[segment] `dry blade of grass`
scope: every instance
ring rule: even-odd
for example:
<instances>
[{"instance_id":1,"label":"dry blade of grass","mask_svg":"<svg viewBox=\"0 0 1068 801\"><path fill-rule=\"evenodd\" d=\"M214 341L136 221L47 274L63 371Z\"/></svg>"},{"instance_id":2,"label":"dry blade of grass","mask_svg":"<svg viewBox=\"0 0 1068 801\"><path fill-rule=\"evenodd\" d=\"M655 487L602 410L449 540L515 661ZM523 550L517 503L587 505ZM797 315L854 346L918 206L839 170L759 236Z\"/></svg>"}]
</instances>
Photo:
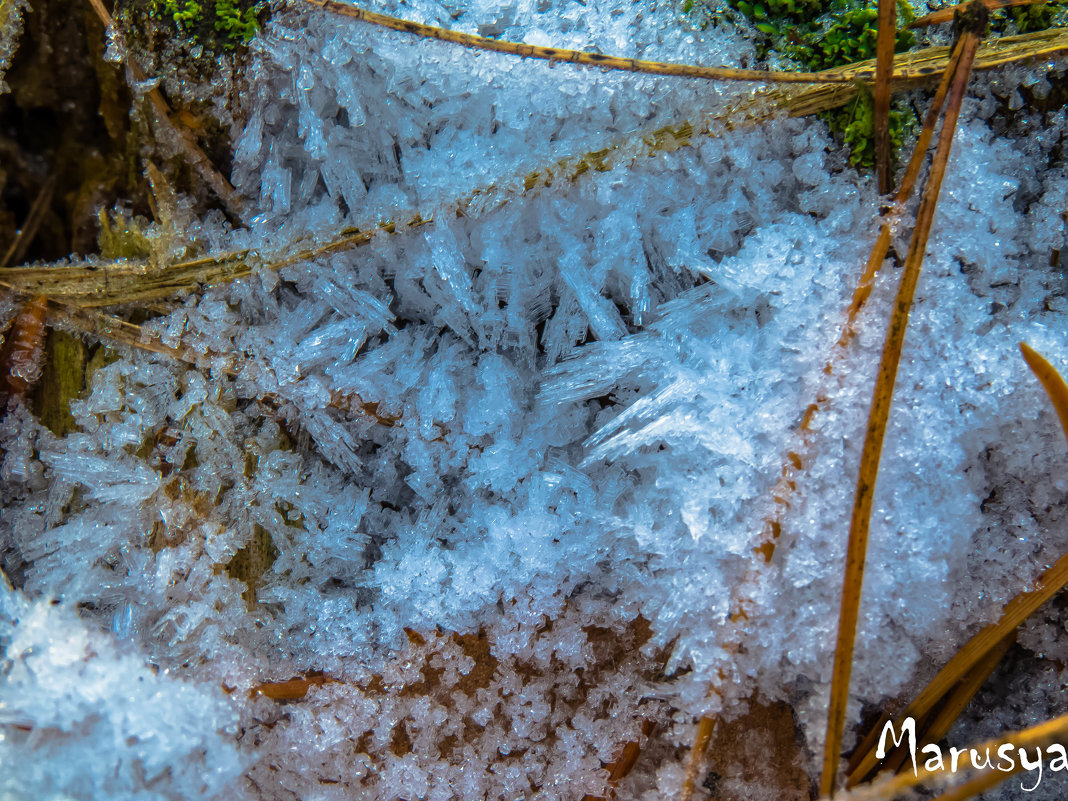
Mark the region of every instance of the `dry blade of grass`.
<instances>
[{"instance_id":1,"label":"dry blade of grass","mask_svg":"<svg viewBox=\"0 0 1068 801\"><path fill-rule=\"evenodd\" d=\"M876 74L874 89L874 108L873 133L877 179L880 194L885 195L889 194L892 188L891 155L889 128L889 119L894 52L896 41L896 0L878 0L878 20Z\"/></svg>"},{"instance_id":2,"label":"dry blade of grass","mask_svg":"<svg viewBox=\"0 0 1068 801\"><path fill-rule=\"evenodd\" d=\"M56 184L56 177L53 173L46 181L38 192L22 225L8 249L0 259L0 268L20 261L35 237L46 212L50 205Z\"/></svg>"},{"instance_id":3,"label":"dry blade of grass","mask_svg":"<svg viewBox=\"0 0 1068 801\"><path fill-rule=\"evenodd\" d=\"M816 416L827 408L830 397L829 387L822 387L808 406L795 433L794 441L786 448L779 479L771 490L772 511L764 520L760 539L755 549L758 565L770 563L782 531L783 518L798 487L801 475L816 458L811 426ZM829 381L836 377L847 347L855 335L860 314L871 294L875 277L888 253L893 217L882 224L879 237L851 298L839 336L821 375ZM950 53L947 67L937 88L909 164L896 197L896 204L890 213L896 215L911 195L931 141L964 43L959 41ZM681 797L683 801L690 799L716 726L715 718L705 716L699 722L697 734L689 756ZM744 618L745 598L735 598L733 617ZM719 692L714 684L709 691L710 696Z\"/></svg>"},{"instance_id":4,"label":"dry blade of grass","mask_svg":"<svg viewBox=\"0 0 1068 801\"><path fill-rule=\"evenodd\" d=\"M1025 343L1021 342L1019 346L1024 359L1039 380L1049 397L1057 413L1063 430L1068 439L1068 385L1060 374L1051 363Z\"/></svg>"},{"instance_id":5,"label":"dry blade of grass","mask_svg":"<svg viewBox=\"0 0 1068 801\"><path fill-rule=\"evenodd\" d=\"M962 35L964 42L951 87L939 142L917 214L916 223L889 323L872 402L857 482L849 535L829 707L821 786L821 794L833 795L837 780L863 580L872 506L887 423L909 316L965 91L971 74L971 67L985 22L983 13L981 28L978 22L972 23Z\"/></svg>"},{"instance_id":6,"label":"dry blade of grass","mask_svg":"<svg viewBox=\"0 0 1068 801\"><path fill-rule=\"evenodd\" d=\"M818 72L794 72L750 70L648 61L572 50L524 44L454 31L381 14L335 0L303 0L309 5L378 26L424 38L430 38L471 48L549 61L551 63L571 63L607 69L676 77L723 81L774 83L843 83L853 80L834 71Z\"/></svg>"}]
</instances>

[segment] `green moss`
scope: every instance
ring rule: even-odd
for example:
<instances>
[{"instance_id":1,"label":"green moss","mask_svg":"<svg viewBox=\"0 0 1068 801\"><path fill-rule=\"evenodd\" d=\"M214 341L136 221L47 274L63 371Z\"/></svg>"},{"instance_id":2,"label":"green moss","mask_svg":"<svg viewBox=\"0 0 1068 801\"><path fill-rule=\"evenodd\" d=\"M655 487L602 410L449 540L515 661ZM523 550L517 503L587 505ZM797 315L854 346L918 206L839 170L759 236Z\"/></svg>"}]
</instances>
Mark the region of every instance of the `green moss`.
<instances>
[{"instance_id":1,"label":"green moss","mask_svg":"<svg viewBox=\"0 0 1068 801\"><path fill-rule=\"evenodd\" d=\"M1062 27L1068 24L1068 2L1062 1L1016 7L992 12L990 16L991 29L996 32L1024 34L1055 27Z\"/></svg>"},{"instance_id":2,"label":"green moss","mask_svg":"<svg viewBox=\"0 0 1068 801\"><path fill-rule=\"evenodd\" d=\"M172 33L202 46L207 54L218 52L247 44L259 29L266 12L267 0L133 0L129 5L133 11L132 18L145 15L150 20L170 29Z\"/></svg>"},{"instance_id":3,"label":"green moss","mask_svg":"<svg viewBox=\"0 0 1068 801\"><path fill-rule=\"evenodd\" d=\"M874 123L874 102L871 92L865 88L857 94L854 100L841 109L823 113L819 115L836 135L840 135L850 151L849 162L856 168L868 171L874 170L875 151L873 135ZM891 107L889 118L889 128L892 154L898 154L905 138L919 122L910 107L895 102Z\"/></svg>"},{"instance_id":4,"label":"green moss","mask_svg":"<svg viewBox=\"0 0 1068 801\"><path fill-rule=\"evenodd\" d=\"M796 37L792 42L788 40L782 50L783 54L789 56L807 69L816 71L874 58L876 53L878 11L874 6L862 6L846 10L826 24L815 26L814 31ZM904 27L898 27L894 52L903 52L914 44L914 35ZM899 25L908 23L905 14L900 14Z\"/></svg>"},{"instance_id":5,"label":"green moss","mask_svg":"<svg viewBox=\"0 0 1068 801\"><path fill-rule=\"evenodd\" d=\"M242 9L232 0L216 0L215 6L216 16L214 23L215 31L224 33L229 40L234 41L239 39L242 43L246 43L252 39L259 27L258 15L262 8L262 4L255 5Z\"/></svg>"}]
</instances>

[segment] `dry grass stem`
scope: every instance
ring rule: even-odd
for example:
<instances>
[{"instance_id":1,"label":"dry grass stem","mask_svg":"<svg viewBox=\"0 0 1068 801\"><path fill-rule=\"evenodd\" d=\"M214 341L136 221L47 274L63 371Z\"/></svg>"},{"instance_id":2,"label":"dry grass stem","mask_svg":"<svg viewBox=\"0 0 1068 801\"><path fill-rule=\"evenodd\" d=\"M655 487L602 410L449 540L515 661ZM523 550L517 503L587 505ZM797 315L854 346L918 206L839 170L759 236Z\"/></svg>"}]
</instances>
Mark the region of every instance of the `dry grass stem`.
<instances>
[{"instance_id":1,"label":"dry grass stem","mask_svg":"<svg viewBox=\"0 0 1068 801\"><path fill-rule=\"evenodd\" d=\"M1068 385L1058 371L1042 356L1022 341L1019 346L1024 359L1039 380L1049 397L1057 413L1066 437L1068 437Z\"/></svg>"},{"instance_id":2,"label":"dry grass stem","mask_svg":"<svg viewBox=\"0 0 1068 801\"><path fill-rule=\"evenodd\" d=\"M46 212L50 205L56 184L56 176L52 174L38 192L22 226L17 232L15 237L8 249L0 259L0 269L12 263L16 263L22 259L26 250L34 239Z\"/></svg>"},{"instance_id":3,"label":"dry grass stem","mask_svg":"<svg viewBox=\"0 0 1068 801\"><path fill-rule=\"evenodd\" d=\"M896 42L896 0L878 0L878 22L876 72L876 78L874 88L874 112L873 133L877 179L880 194L888 195L892 188L891 155L889 127L889 119L891 92L891 77L893 72L894 50Z\"/></svg>"},{"instance_id":4,"label":"dry grass stem","mask_svg":"<svg viewBox=\"0 0 1068 801\"><path fill-rule=\"evenodd\" d=\"M972 28L963 34L964 44L954 75L939 142L917 214L917 219L890 320L878 373L862 454L850 527L828 717L828 725L820 792L832 796L837 780L839 759L844 729L872 506L884 438L910 311L955 131L957 120L981 34Z\"/></svg>"}]
</instances>

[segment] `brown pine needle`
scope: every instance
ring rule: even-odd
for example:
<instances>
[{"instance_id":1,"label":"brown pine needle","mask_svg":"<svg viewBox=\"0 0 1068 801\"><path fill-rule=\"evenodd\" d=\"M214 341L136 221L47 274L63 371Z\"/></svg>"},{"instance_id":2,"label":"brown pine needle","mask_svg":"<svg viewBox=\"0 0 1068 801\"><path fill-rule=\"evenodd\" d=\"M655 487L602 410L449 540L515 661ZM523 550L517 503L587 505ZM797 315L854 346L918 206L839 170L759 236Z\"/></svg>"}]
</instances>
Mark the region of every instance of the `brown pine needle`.
<instances>
[{"instance_id":1,"label":"brown pine needle","mask_svg":"<svg viewBox=\"0 0 1068 801\"><path fill-rule=\"evenodd\" d=\"M755 550L759 563L765 564L771 561L782 530L783 517L790 506L790 500L798 488L800 475L815 458L812 440L812 422L816 415L825 410L830 397L822 389L809 405L795 433L795 440L786 452L779 479L770 494L774 501L771 513L765 519L760 540ZM846 348L855 335L859 316L873 288L875 276L887 254L891 233L891 222L887 221L883 226L873 252L855 289L835 348L823 370L824 376L834 376ZM914 187L941 112L952 75L959 60L962 45L959 41L949 54L949 61L933 99L911 160L897 194L895 213L907 201ZM682 801L687 801L691 798L703 760L715 726L715 719L703 717L700 722L697 736L691 750L681 796ZM742 616L746 599L735 599L736 615ZM714 684L709 691L710 696L718 692Z\"/></svg>"},{"instance_id":2,"label":"brown pine needle","mask_svg":"<svg viewBox=\"0 0 1068 801\"><path fill-rule=\"evenodd\" d=\"M1020 342L1019 346L1023 357L1046 391L1057 413L1067 438L1068 436L1068 385L1053 365L1024 342Z\"/></svg>"},{"instance_id":3,"label":"brown pine needle","mask_svg":"<svg viewBox=\"0 0 1068 801\"><path fill-rule=\"evenodd\" d=\"M251 696L260 695L278 701L290 701L302 699L311 688L330 683L338 683L337 679L331 678L319 672L314 672L302 677L298 677L284 681L261 683L252 689Z\"/></svg>"},{"instance_id":4,"label":"brown pine needle","mask_svg":"<svg viewBox=\"0 0 1068 801\"><path fill-rule=\"evenodd\" d=\"M856 334L856 321L874 286L874 279L888 253L893 223L912 193L921 169L943 106L950 82L960 58L963 40L959 40L950 55L946 70L937 88L925 118L924 125L918 138L895 199L895 205L889 218L883 224L864 271L853 296L848 312L847 322L838 343L841 348L847 346Z\"/></svg>"},{"instance_id":5,"label":"brown pine needle","mask_svg":"<svg viewBox=\"0 0 1068 801\"><path fill-rule=\"evenodd\" d=\"M607 782L608 788L604 795L598 797L587 793L581 801L608 801L615 798L615 789L622 780L631 772L641 753L641 742L647 739L652 733L655 727L654 721L644 720L641 727L641 740L627 742L622 749L619 757L605 767L608 774Z\"/></svg>"},{"instance_id":6,"label":"brown pine needle","mask_svg":"<svg viewBox=\"0 0 1068 801\"><path fill-rule=\"evenodd\" d=\"M243 204L230 182L218 171L197 143L193 135L187 127L181 124L170 108L158 88L153 88L146 94L161 122L173 131L184 154L202 180L222 202L227 212L236 220L242 219ZM107 30L114 27L114 21L101 0L88 0L94 11ZM144 83L148 78L132 58L127 58L127 65L131 76L139 83Z\"/></svg>"},{"instance_id":7,"label":"brown pine needle","mask_svg":"<svg viewBox=\"0 0 1068 801\"><path fill-rule=\"evenodd\" d=\"M424 38L431 38L467 47L523 57L609 69L667 76L710 80L771 83L849 83L854 79L836 71L814 72L785 72L750 70L648 61L572 50L538 46L463 33L388 16L335 0L304 0L307 4L357 19L363 22Z\"/></svg>"},{"instance_id":8,"label":"brown pine needle","mask_svg":"<svg viewBox=\"0 0 1068 801\"><path fill-rule=\"evenodd\" d=\"M966 2L942 9L917 19L910 24L908 28L919 28L942 23L952 21L956 12L964 10L970 3ZM989 12L1005 8L1043 3L1047 0L981 0Z\"/></svg>"},{"instance_id":9,"label":"brown pine needle","mask_svg":"<svg viewBox=\"0 0 1068 801\"><path fill-rule=\"evenodd\" d=\"M875 159L879 194L888 195L892 188L891 159L889 124L891 85L896 37L896 0L878 0L878 20L876 76L873 95L874 105L873 136L875 148Z\"/></svg>"},{"instance_id":10,"label":"brown pine needle","mask_svg":"<svg viewBox=\"0 0 1068 801\"><path fill-rule=\"evenodd\" d=\"M909 315L950 151L962 100L971 74L971 67L981 36L973 27L963 34L964 43L951 88L939 143L921 201L916 224L889 324L872 403L859 472L850 529L835 655L821 785L821 794L832 795L837 783L838 765L845 723L849 686L874 493L885 432Z\"/></svg>"},{"instance_id":11,"label":"brown pine needle","mask_svg":"<svg viewBox=\"0 0 1068 801\"><path fill-rule=\"evenodd\" d=\"M688 801L692 798L703 763L705 754L711 742L715 729L717 721L715 717L704 716L699 722L694 744L691 749L680 795L681 801Z\"/></svg>"}]
</instances>

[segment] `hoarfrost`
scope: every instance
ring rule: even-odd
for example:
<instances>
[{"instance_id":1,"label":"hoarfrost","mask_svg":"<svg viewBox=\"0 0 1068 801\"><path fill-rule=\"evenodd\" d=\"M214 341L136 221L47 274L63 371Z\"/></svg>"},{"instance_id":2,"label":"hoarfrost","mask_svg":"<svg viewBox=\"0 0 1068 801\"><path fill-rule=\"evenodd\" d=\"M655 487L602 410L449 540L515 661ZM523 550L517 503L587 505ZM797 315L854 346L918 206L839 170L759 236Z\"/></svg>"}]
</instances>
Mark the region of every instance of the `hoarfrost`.
<instances>
[{"instance_id":1,"label":"hoarfrost","mask_svg":"<svg viewBox=\"0 0 1068 801\"><path fill-rule=\"evenodd\" d=\"M4 477L0 557L20 590L6 590L1 724L56 728L44 750L18 764L39 796L55 791L42 766L68 760L96 777L76 797L170 792L221 797L510 797L575 798L604 792L603 766L652 719L663 727L621 797L665 796L682 780L678 754L704 709L740 710L754 691L791 704L810 743L820 743L853 478L895 269L884 268L853 348L831 378L821 371L875 230L879 202L868 180L844 169L821 122L777 118L637 155L625 149L596 168L522 191L526 174L684 120L700 122L744 99L742 93L684 82L537 64L408 38L294 4L281 10L254 43L241 112L233 120L234 184L253 207L251 228L233 232L215 218L199 221L198 242L267 254L389 220L399 226L357 249L290 261L276 274L258 265L249 281L213 287L146 327L218 369L197 369L129 352L95 373L90 393L72 408L80 430L58 441L20 406L0 422ZM1055 418L1015 351L1021 338L1064 366L1064 279L1045 265L1063 245L1063 171L1048 168L1060 137L1018 143L994 138L979 100L966 107L906 344L876 500L853 692L855 704L904 695L1068 545L1063 519L1065 453ZM716 30L688 34L669 9L586 2L444 5L425 0L378 9L460 30L664 60L737 63L749 46ZM731 596L750 569L785 448L810 402L827 391L832 403L813 423L816 455L787 514L775 559L746 586L748 621L731 621ZM307 693L287 707L253 690L303 675ZM47 660L68 684L37 685L32 660ZM1061 653L1046 627L1022 638L1028 649ZM167 744L146 710L169 716L181 735ZM29 749L26 732L0 740L0 748ZM195 787L187 755L210 767ZM709 680L726 677L720 697L705 699ZM226 783L249 762L239 789Z\"/></svg>"}]
</instances>

